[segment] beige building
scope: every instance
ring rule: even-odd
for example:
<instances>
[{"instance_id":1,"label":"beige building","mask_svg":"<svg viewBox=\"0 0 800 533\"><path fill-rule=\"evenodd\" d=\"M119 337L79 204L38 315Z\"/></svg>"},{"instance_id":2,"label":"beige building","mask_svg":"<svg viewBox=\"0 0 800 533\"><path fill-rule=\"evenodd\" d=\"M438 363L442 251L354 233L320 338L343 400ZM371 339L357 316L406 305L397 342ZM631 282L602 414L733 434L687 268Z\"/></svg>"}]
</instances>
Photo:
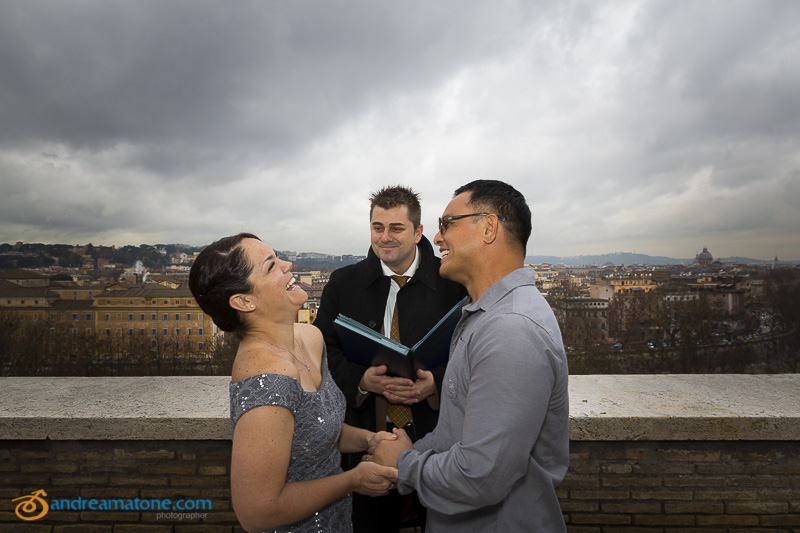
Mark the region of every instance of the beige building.
<instances>
[{"instance_id":1,"label":"beige building","mask_svg":"<svg viewBox=\"0 0 800 533\"><path fill-rule=\"evenodd\" d=\"M96 334L111 338L122 338L154 348L163 347L165 342L179 351L193 352L197 351L202 352L218 332L211 319L200 310L189 289L147 288L108 291L95 298L96 324Z\"/></svg>"},{"instance_id":2,"label":"beige building","mask_svg":"<svg viewBox=\"0 0 800 533\"><path fill-rule=\"evenodd\" d=\"M639 291L649 292L656 289L658 286L657 282L651 278L647 277L622 277L609 280L610 284L613 289L615 294L630 294Z\"/></svg>"}]
</instances>

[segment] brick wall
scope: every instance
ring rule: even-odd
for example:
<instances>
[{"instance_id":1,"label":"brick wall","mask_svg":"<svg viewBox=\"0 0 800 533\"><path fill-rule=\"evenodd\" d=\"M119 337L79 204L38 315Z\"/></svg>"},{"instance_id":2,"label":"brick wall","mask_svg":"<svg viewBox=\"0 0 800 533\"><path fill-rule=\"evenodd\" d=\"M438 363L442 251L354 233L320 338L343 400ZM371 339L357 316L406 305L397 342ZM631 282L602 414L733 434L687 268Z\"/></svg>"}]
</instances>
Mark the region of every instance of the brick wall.
<instances>
[{"instance_id":1,"label":"brick wall","mask_svg":"<svg viewBox=\"0 0 800 533\"><path fill-rule=\"evenodd\" d=\"M571 467L558 492L570 533L626 531L651 532L684 531L736 531L767 532L800 531L800 446L794 441L663 441L657 442L575 441L571 442ZM69 533L81 531L112 533L147 531L228 533L240 530L230 506L229 480L230 442L226 441L0 441L0 531ZM44 488L48 501L67 499L209 499L213 507L200 519L159 518L156 511L50 511L44 519L24 523L14 512L17 503L11 500Z\"/></svg>"},{"instance_id":2,"label":"brick wall","mask_svg":"<svg viewBox=\"0 0 800 533\"><path fill-rule=\"evenodd\" d=\"M618 530L648 532L679 531L748 531L769 532L800 531L800 447L797 442L775 441L713 441L607 442L572 441L569 475L559 488L559 496L570 532L609 532Z\"/></svg>"},{"instance_id":3,"label":"brick wall","mask_svg":"<svg viewBox=\"0 0 800 533\"><path fill-rule=\"evenodd\" d=\"M70 532L111 533L140 532L188 532L227 533L241 531L231 508L229 484L229 473L231 446L229 441L42 441L0 441L0 531L41 532L66 533ZM16 515L15 508L20 502L12 502L14 498L28 495L39 489L46 490L46 501L87 499L160 500L211 500L212 510L170 511L183 516L158 517L158 511L56 511L51 509L43 519L25 522ZM192 513L205 514L203 518L186 516Z\"/></svg>"}]
</instances>

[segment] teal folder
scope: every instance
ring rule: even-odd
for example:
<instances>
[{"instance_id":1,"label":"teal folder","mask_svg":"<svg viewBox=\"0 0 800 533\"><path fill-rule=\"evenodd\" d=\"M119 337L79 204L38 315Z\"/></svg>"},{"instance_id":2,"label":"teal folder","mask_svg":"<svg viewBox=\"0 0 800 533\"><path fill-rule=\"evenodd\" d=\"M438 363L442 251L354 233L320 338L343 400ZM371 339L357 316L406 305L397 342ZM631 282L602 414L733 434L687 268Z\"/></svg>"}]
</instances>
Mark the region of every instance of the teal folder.
<instances>
[{"instance_id":1,"label":"teal folder","mask_svg":"<svg viewBox=\"0 0 800 533\"><path fill-rule=\"evenodd\" d=\"M416 380L417 369L429 370L448 361L450 342L456 326L461 317L460 309L469 300L468 295L446 313L432 329L411 348L389 338L363 324L341 314L333 322L348 360L366 366L386 365L388 375Z\"/></svg>"}]
</instances>

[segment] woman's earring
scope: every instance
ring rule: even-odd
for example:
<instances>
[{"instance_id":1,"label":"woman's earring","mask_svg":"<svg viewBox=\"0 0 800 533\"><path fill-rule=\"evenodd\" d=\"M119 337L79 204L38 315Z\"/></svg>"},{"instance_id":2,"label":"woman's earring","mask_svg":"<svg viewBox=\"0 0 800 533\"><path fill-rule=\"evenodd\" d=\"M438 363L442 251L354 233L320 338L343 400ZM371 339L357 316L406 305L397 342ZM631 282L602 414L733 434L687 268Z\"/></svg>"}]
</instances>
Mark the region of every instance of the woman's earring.
<instances>
[{"instance_id":1,"label":"woman's earring","mask_svg":"<svg viewBox=\"0 0 800 533\"><path fill-rule=\"evenodd\" d=\"M255 305L251 304L250 306L251 308L255 308Z\"/></svg>"}]
</instances>

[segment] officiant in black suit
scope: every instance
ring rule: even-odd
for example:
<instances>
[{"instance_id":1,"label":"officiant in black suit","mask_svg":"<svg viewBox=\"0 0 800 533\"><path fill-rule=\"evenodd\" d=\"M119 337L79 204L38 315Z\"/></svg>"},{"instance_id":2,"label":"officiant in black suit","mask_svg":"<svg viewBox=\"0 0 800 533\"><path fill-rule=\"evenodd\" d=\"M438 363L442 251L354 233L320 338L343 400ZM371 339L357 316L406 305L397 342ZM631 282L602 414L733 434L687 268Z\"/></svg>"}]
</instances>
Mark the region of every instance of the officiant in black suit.
<instances>
[{"instance_id":1,"label":"officiant in black suit","mask_svg":"<svg viewBox=\"0 0 800 533\"><path fill-rule=\"evenodd\" d=\"M347 361L332 321L341 313L410 347L418 341L454 306L467 294L461 285L439 277L440 260L434 254L432 244L422 235L421 210L418 194L406 186L385 187L372 194L370 211L371 247L365 260L334 271L323 292L315 324L324 334L331 374L347 400L348 407L345 421L349 424L374 431L403 427L414 441L430 432L437 424L440 392L445 368L444 364L429 371L419 370L415 380L387 376L385 366L369 367ZM395 531L402 527L425 526L425 510L413 494L404 498L394 491L379 498L364 498L354 495L353 518L355 533ZM343 458L345 469L361 460L360 454L352 454Z\"/></svg>"}]
</instances>

